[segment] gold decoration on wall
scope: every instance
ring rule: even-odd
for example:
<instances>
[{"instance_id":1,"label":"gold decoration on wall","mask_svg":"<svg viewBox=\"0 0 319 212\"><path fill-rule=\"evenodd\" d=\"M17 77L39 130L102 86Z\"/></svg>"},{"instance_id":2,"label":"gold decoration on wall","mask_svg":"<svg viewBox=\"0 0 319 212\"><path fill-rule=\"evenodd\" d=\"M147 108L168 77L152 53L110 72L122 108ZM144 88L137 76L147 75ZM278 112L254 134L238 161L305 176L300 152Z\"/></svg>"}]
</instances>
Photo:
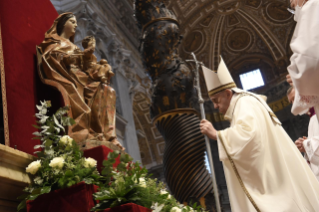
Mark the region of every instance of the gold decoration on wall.
<instances>
[{"instance_id":1,"label":"gold decoration on wall","mask_svg":"<svg viewBox=\"0 0 319 212\"><path fill-rule=\"evenodd\" d=\"M2 39L1 26L1 22L0 24L0 62L1 80L1 86L3 110L3 119L4 129L5 145L9 146L10 145L9 136L8 116L7 107L6 88L5 78L4 59L3 52Z\"/></svg>"}]
</instances>

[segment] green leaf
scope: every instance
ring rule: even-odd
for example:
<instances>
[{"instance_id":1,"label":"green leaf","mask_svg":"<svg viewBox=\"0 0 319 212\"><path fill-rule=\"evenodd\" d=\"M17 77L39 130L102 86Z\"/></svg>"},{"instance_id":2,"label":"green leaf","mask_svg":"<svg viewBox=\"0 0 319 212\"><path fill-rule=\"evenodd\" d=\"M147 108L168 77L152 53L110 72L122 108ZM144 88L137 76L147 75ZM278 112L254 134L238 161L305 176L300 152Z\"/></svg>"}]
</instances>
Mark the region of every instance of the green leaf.
<instances>
[{"instance_id":1,"label":"green leaf","mask_svg":"<svg viewBox=\"0 0 319 212\"><path fill-rule=\"evenodd\" d=\"M94 181L94 179L90 178L84 178L83 181L87 184L92 184Z\"/></svg>"},{"instance_id":2,"label":"green leaf","mask_svg":"<svg viewBox=\"0 0 319 212\"><path fill-rule=\"evenodd\" d=\"M121 154L120 159L121 162L127 163L132 161L133 159L130 155L126 154Z\"/></svg>"},{"instance_id":3,"label":"green leaf","mask_svg":"<svg viewBox=\"0 0 319 212\"><path fill-rule=\"evenodd\" d=\"M67 183L67 187L71 187L72 185L76 184L76 182L72 180Z\"/></svg>"},{"instance_id":4,"label":"green leaf","mask_svg":"<svg viewBox=\"0 0 319 212\"><path fill-rule=\"evenodd\" d=\"M43 138L39 137L33 137L32 140L41 140Z\"/></svg>"},{"instance_id":5,"label":"green leaf","mask_svg":"<svg viewBox=\"0 0 319 212\"><path fill-rule=\"evenodd\" d=\"M105 167L105 169L104 167L101 173L101 174L106 176L112 173L112 168L110 167Z\"/></svg>"},{"instance_id":6,"label":"green leaf","mask_svg":"<svg viewBox=\"0 0 319 212\"><path fill-rule=\"evenodd\" d=\"M76 123L74 119L70 118L70 125L68 126L71 126L75 124Z\"/></svg>"},{"instance_id":7,"label":"green leaf","mask_svg":"<svg viewBox=\"0 0 319 212\"><path fill-rule=\"evenodd\" d=\"M116 161L116 160L112 158L113 159L108 159L108 162L113 165Z\"/></svg>"},{"instance_id":8,"label":"green leaf","mask_svg":"<svg viewBox=\"0 0 319 212\"><path fill-rule=\"evenodd\" d=\"M29 200L34 200L41 194L35 194L33 195L32 193L28 199Z\"/></svg>"},{"instance_id":9,"label":"green leaf","mask_svg":"<svg viewBox=\"0 0 319 212\"><path fill-rule=\"evenodd\" d=\"M104 160L103 162L103 166L107 167L111 165L109 161L108 160Z\"/></svg>"},{"instance_id":10,"label":"green leaf","mask_svg":"<svg viewBox=\"0 0 319 212\"><path fill-rule=\"evenodd\" d=\"M41 129L42 128L37 125L32 125L33 127L37 129Z\"/></svg>"},{"instance_id":11,"label":"green leaf","mask_svg":"<svg viewBox=\"0 0 319 212\"><path fill-rule=\"evenodd\" d=\"M122 162L119 164L118 163L117 169L120 171L124 172L128 169L126 169L126 164Z\"/></svg>"},{"instance_id":12,"label":"green leaf","mask_svg":"<svg viewBox=\"0 0 319 212\"><path fill-rule=\"evenodd\" d=\"M71 170L67 170L65 173L65 177L69 177L67 178L72 177L74 176L74 174Z\"/></svg>"},{"instance_id":13,"label":"green leaf","mask_svg":"<svg viewBox=\"0 0 319 212\"><path fill-rule=\"evenodd\" d=\"M96 204L95 207L94 207L89 211L101 211L107 208L110 208L112 201L104 200L106 201L104 201L101 203Z\"/></svg>"},{"instance_id":14,"label":"green leaf","mask_svg":"<svg viewBox=\"0 0 319 212\"><path fill-rule=\"evenodd\" d=\"M18 197L16 198L20 200L26 199L29 195L30 194L28 194L24 194Z\"/></svg>"},{"instance_id":15,"label":"green leaf","mask_svg":"<svg viewBox=\"0 0 319 212\"><path fill-rule=\"evenodd\" d=\"M108 159L114 159L118 157L119 153L119 151L113 151L115 152L110 152L108 155Z\"/></svg>"},{"instance_id":16,"label":"green leaf","mask_svg":"<svg viewBox=\"0 0 319 212\"><path fill-rule=\"evenodd\" d=\"M46 147L50 147L52 145L53 141L49 139L46 139L45 144Z\"/></svg>"},{"instance_id":17,"label":"green leaf","mask_svg":"<svg viewBox=\"0 0 319 212\"><path fill-rule=\"evenodd\" d=\"M22 200L24 201L21 201L17 208L17 210L18 212L23 209L26 208L26 200Z\"/></svg>"},{"instance_id":18,"label":"green leaf","mask_svg":"<svg viewBox=\"0 0 319 212\"><path fill-rule=\"evenodd\" d=\"M36 188L38 189L33 189L32 193L30 194L35 195L36 195L40 194L41 190L41 188Z\"/></svg>"},{"instance_id":19,"label":"green leaf","mask_svg":"<svg viewBox=\"0 0 319 212\"><path fill-rule=\"evenodd\" d=\"M48 193L51 191L51 187L49 186L45 187L44 186L41 190L41 194Z\"/></svg>"}]
</instances>

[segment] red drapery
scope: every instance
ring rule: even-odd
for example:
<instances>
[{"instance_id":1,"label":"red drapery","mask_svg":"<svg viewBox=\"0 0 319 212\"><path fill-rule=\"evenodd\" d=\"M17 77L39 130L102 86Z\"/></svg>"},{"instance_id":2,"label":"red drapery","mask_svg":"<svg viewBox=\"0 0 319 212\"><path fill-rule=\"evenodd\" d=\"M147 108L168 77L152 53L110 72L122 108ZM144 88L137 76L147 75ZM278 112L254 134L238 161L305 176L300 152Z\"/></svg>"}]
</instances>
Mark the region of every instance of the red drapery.
<instances>
[{"instance_id":1,"label":"red drapery","mask_svg":"<svg viewBox=\"0 0 319 212\"><path fill-rule=\"evenodd\" d=\"M96 160L97 160L97 168L100 173L101 173L101 169L103 165L103 161L108 159L107 158L107 157L110 152L112 152L114 151L105 146L98 146L84 151L84 157L90 157ZM120 157L116 158L116 162L114 163L113 167L116 167L120 162L119 158Z\"/></svg>"},{"instance_id":2,"label":"red drapery","mask_svg":"<svg viewBox=\"0 0 319 212\"><path fill-rule=\"evenodd\" d=\"M36 200L27 202L27 211L31 212L89 212L91 208L95 205L92 194L98 191L98 187L93 185L87 185L83 182L66 189L57 190L50 193L39 196ZM100 172L103 161L107 159L108 154L114 151L104 146L99 146L94 148L84 151L84 156L93 158L93 159L97 160L97 167ZM111 209L104 210L104 212L151 212L151 210L141 206L132 203L128 203ZM114 165L115 168L120 162L119 158L116 158L116 162Z\"/></svg>"},{"instance_id":3,"label":"red drapery","mask_svg":"<svg viewBox=\"0 0 319 212\"><path fill-rule=\"evenodd\" d=\"M149 209L132 203L130 203L116 207L107 209L102 212L149 212L153 211Z\"/></svg>"},{"instance_id":4,"label":"red drapery","mask_svg":"<svg viewBox=\"0 0 319 212\"><path fill-rule=\"evenodd\" d=\"M36 200L27 202L27 211L30 212L89 212L91 208L95 205L92 194L96 192L98 187L93 185L88 185L83 182L78 184L70 187L70 188L58 190L39 196Z\"/></svg>"},{"instance_id":5,"label":"red drapery","mask_svg":"<svg viewBox=\"0 0 319 212\"><path fill-rule=\"evenodd\" d=\"M3 55L4 66L6 89L6 98L4 104L8 106L4 109L8 114L4 114L4 118L8 117L9 135L10 146L31 154L34 152L33 147L40 141L31 140L32 134L35 130L32 126L36 120L34 116L36 109L35 105L39 104L39 100L52 100L53 105L52 112L56 108L60 107L60 97L58 92L47 86L43 85L38 76L36 66L36 45L38 45L43 41L45 32L49 29L58 15L55 9L49 0L0 0L0 13L1 35Z\"/></svg>"}]
</instances>

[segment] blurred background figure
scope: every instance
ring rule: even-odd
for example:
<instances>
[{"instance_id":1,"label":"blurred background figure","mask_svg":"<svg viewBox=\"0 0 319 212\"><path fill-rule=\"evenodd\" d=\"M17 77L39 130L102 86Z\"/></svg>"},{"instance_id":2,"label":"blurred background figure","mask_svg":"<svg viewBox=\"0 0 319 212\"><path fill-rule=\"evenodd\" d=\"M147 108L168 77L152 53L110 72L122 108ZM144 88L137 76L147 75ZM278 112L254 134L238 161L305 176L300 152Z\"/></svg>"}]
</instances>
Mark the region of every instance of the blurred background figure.
<instances>
[{"instance_id":1,"label":"blurred background figure","mask_svg":"<svg viewBox=\"0 0 319 212\"><path fill-rule=\"evenodd\" d=\"M310 107L315 107L314 108L318 117L319 112L319 97L317 85L319 78L318 65L319 67L319 56L317 52L319 48L319 31L317 30L319 26L319 1L311 0L312 1L304 0L291 0L291 7L295 9L294 14L294 19L297 23L290 45L293 52L291 59L291 64L288 68L289 75L287 76L287 80L295 89L295 95L292 108L292 112L294 115L307 113Z\"/></svg>"},{"instance_id":2,"label":"blurred background figure","mask_svg":"<svg viewBox=\"0 0 319 212\"><path fill-rule=\"evenodd\" d=\"M318 181L319 179L319 128L319 124L315 115L315 112L313 108L310 108L307 114L311 117L310 120L308 130L308 138L304 136L301 139L301 137L294 142L301 153L304 153L304 157L308 163L311 169L315 175ZM292 86L288 89L287 94L287 96L290 103L294 103L295 95L295 90L293 86Z\"/></svg>"}]
</instances>

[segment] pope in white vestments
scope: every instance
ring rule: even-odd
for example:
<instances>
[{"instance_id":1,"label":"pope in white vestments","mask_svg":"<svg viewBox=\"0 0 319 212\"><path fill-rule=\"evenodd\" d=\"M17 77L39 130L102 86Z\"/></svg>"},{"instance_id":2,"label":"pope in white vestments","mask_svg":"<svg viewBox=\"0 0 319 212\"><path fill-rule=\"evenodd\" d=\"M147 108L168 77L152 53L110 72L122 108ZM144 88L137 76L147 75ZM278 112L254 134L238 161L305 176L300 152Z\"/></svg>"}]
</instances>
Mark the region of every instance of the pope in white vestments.
<instances>
[{"instance_id":1,"label":"pope in white vestments","mask_svg":"<svg viewBox=\"0 0 319 212\"><path fill-rule=\"evenodd\" d=\"M255 211L268 212L319 212L319 183L306 162L290 138L282 127L280 122L263 99L253 93L247 92L237 88L231 77L222 59L216 73L204 67L202 67L208 91L215 108L225 115L225 119L232 123L229 128L217 132L214 128L211 123L206 120L202 120L200 126L202 132L212 139L217 140L219 152L219 158L223 163L232 212L251 212Z\"/></svg>"}]
</instances>

